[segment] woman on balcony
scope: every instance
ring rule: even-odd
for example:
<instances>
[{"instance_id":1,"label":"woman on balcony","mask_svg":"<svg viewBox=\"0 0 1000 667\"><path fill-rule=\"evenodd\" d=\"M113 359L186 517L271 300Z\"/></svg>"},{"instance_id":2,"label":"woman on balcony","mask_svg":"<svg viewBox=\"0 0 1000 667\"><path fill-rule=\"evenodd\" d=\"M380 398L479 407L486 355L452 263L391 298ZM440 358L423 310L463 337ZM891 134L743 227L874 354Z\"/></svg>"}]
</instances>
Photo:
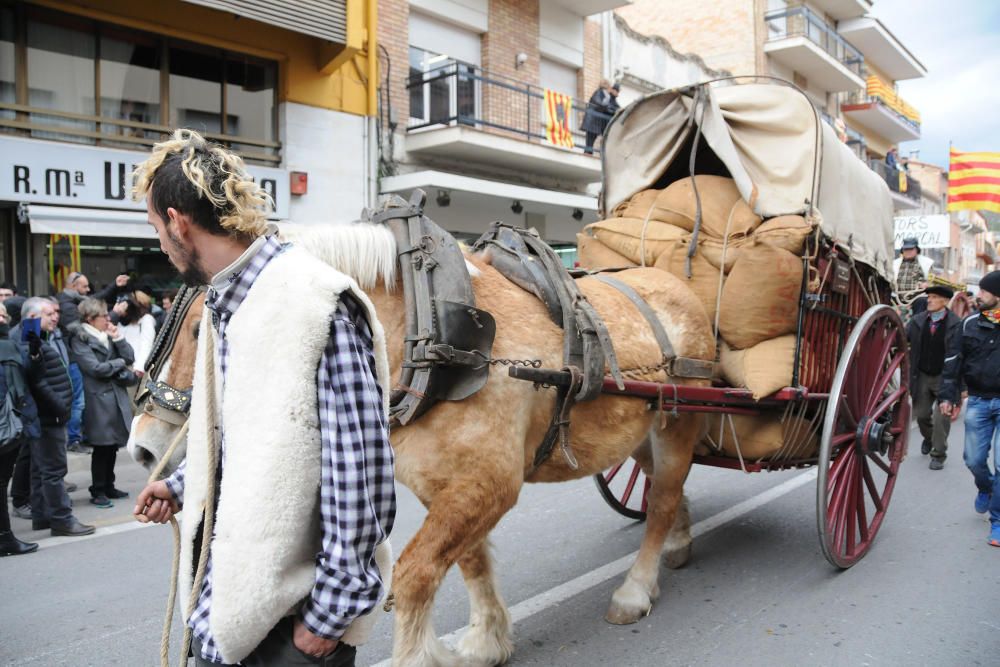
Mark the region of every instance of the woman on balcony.
<instances>
[{"instance_id":1,"label":"woman on balcony","mask_svg":"<svg viewBox=\"0 0 1000 667\"><path fill-rule=\"evenodd\" d=\"M593 148L597 137L602 135L610 120L619 107L616 99L621 86L617 83L612 86L608 80L602 79L598 88L590 98L581 129L586 133L586 144L584 154L593 154Z\"/></svg>"}]
</instances>

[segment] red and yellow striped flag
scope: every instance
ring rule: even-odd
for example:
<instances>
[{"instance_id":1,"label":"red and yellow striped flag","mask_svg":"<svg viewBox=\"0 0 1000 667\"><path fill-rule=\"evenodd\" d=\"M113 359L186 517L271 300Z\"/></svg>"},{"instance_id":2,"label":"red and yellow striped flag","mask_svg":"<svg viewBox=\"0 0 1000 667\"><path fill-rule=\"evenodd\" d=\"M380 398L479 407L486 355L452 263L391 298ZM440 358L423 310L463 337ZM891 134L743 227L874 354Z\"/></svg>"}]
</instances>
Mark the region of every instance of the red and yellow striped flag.
<instances>
[{"instance_id":1,"label":"red and yellow striped flag","mask_svg":"<svg viewBox=\"0 0 1000 667\"><path fill-rule=\"evenodd\" d=\"M546 114L546 139L553 144L570 148L574 148L574 140L570 127L570 120L572 112L572 97L549 89L544 90L544 99Z\"/></svg>"},{"instance_id":2,"label":"red and yellow striped flag","mask_svg":"<svg viewBox=\"0 0 1000 667\"><path fill-rule=\"evenodd\" d=\"M1000 152L961 152L951 148L948 193L948 211L967 210L986 210L1000 213Z\"/></svg>"}]
</instances>

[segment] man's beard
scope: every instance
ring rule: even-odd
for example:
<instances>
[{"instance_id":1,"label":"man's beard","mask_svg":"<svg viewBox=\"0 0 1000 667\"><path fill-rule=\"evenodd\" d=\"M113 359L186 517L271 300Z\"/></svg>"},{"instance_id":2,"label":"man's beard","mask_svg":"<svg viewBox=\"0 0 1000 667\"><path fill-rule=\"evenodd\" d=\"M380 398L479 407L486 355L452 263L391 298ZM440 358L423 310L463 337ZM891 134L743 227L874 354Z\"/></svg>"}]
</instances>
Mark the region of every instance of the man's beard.
<instances>
[{"instance_id":1,"label":"man's beard","mask_svg":"<svg viewBox=\"0 0 1000 667\"><path fill-rule=\"evenodd\" d=\"M191 287L197 287L209 284L211 277L200 267L200 257L196 248L192 248L189 250L182 245L172 231L168 229L167 234L175 253L179 256L186 268L180 269L172 259L170 261L177 268L184 283Z\"/></svg>"},{"instance_id":2,"label":"man's beard","mask_svg":"<svg viewBox=\"0 0 1000 667\"><path fill-rule=\"evenodd\" d=\"M977 296L975 300L979 311L990 310L997 308L1000 303L1000 299L993 297L986 301L981 296Z\"/></svg>"}]
</instances>

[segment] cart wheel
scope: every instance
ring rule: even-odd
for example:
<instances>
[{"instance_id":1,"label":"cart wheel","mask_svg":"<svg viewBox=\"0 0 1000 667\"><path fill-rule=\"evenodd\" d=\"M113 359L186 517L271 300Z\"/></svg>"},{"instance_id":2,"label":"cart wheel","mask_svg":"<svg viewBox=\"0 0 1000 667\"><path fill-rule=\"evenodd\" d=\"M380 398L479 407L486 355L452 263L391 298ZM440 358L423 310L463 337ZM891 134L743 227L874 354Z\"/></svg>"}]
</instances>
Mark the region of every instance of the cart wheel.
<instances>
[{"instance_id":1,"label":"cart wheel","mask_svg":"<svg viewBox=\"0 0 1000 667\"><path fill-rule=\"evenodd\" d=\"M644 521L646 517L647 495L650 486L650 482L635 459L630 458L604 472L594 475L594 479L602 496L609 506L621 515L640 521Z\"/></svg>"},{"instance_id":2,"label":"cart wheel","mask_svg":"<svg viewBox=\"0 0 1000 667\"><path fill-rule=\"evenodd\" d=\"M893 490L899 466L906 452L910 413L908 395L909 373L908 347L903 324L895 310L881 304L867 310L856 324L839 361L827 405L818 461L817 512L819 538L824 555L831 564L846 569L858 562L869 549L883 521Z\"/></svg>"}]
</instances>

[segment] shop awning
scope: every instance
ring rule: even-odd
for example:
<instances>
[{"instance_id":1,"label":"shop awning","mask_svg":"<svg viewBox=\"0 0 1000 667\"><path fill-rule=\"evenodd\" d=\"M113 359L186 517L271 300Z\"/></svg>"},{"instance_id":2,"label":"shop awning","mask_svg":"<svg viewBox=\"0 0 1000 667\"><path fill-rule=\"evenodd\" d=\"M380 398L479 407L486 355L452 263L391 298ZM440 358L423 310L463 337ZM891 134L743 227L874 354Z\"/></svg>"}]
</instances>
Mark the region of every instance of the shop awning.
<instances>
[{"instance_id":1,"label":"shop awning","mask_svg":"<svg viewBox=\"0 0 1000 667\"><path fill-rule=\"evenodd\" d=\"M90 208L78 208L27 204L20 207L19 218L30 225L31 232L35 234L57 234L104 237L144 238L157 238L155 231L147 222L147 214L143 211L126 211Z\"/></svg>"}]
</instances>

